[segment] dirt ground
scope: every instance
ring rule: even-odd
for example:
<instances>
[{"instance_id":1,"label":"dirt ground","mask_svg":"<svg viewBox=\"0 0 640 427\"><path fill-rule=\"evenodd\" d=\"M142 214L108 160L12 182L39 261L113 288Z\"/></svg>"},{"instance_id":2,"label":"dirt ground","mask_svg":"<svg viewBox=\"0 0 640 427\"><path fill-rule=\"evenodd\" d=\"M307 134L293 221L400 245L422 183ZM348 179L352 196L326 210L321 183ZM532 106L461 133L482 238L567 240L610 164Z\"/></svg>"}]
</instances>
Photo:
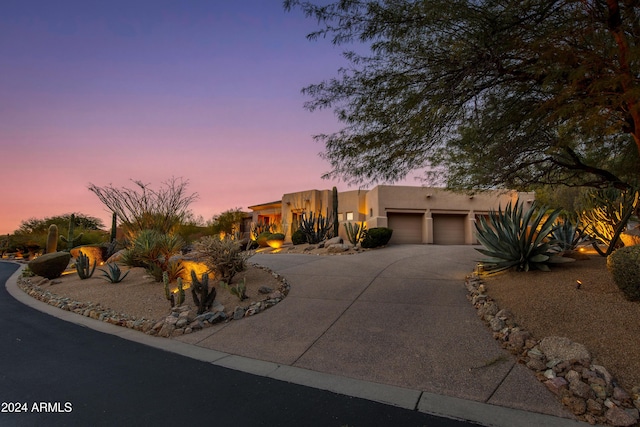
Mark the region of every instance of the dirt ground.
<instances>
[{"instance_id":1,"label":"dirt ground","mask_svg":"<svg viewBox=\"0 0 640 427\"><path fill-rule=\"evenodd\" d=\"M627 301L614 283L606 267L606 259L598 255L590 255L588 259L552 267L552 272L531 271L527 272L510 272L483 279L489 296L493 298L501 308L508 308L514 315L518 324L539 339L549 336L562 336L583 344L589 349L595 362L606 367L627 390L640 385L640 303Z\"/></svg>"},{"instance_id":2,"label":"dirt ground","mask_svg":"<svg viewBox=\"0 0 640 427\"><path fill-rule=\"evenodd\" d=\"M120 283L111 283L102 278L102 274L97 267L94 275L90 278L83 280L73 271L45 284L41 288L57 295L65 296L77 301L100 303L103 307L119 313L124 313L139 318L158 320L168 315L171 307L165 296L164 285L153 280L143 268L133 268L121 267L123 274L129 271L127 277ZM257 291L263 285L276 291L282 283L269 272L258 267L250 266L246 271L237 274L231 285L242 283L246 278L246 292L248 299L241 301L227 290L217 286L216 301L225 306L225 311L229 316L237 306L248 307L252 302L264 300L266 296ZM194 306L190 289L185 289L185 303ZM175 283L172 288L176 288Z\"/></svg>"}]
</instances>

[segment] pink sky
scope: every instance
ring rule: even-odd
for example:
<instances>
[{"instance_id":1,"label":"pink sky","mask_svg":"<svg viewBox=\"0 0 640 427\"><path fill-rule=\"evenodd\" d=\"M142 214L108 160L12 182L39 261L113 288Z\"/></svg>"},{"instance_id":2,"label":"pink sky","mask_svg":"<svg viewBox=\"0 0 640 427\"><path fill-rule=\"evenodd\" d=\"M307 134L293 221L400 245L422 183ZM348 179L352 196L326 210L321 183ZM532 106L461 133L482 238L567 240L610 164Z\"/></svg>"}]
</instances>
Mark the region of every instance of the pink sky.
<instances>
[{"instance_id":1,"label":"pink sky","mask_svg":"<svg viewBox=\"0 0 640 427\"><path fill-rule=\"evenodd\" d=\"M349 189L345 184L320 179L330 166L317 155L325 148L311 139L313 134L335 132L340 127L330 111L311 113L303 109L302 87L336 76L337 69L345 64L338 49L327 40L308 42L304 36L315 28L315 21L304 18L300 13L284 13L280 0L239 0L234 2L143 0L127 1L47 0L6 1L0 9L0 139L4 182L1 187L0 235L15 231L22 220L78 212L102 219L108 228L111 214L87 188L88 184L130 186L132 179L150 183L155 189L172 176L189 180L188 192L197 192L200 198L190 206L195 215L208 219L224 210L277 200L285 193L336 186L342 191ZM411 179L408 185L420 185Z\"/></svg>"}]
</instances>

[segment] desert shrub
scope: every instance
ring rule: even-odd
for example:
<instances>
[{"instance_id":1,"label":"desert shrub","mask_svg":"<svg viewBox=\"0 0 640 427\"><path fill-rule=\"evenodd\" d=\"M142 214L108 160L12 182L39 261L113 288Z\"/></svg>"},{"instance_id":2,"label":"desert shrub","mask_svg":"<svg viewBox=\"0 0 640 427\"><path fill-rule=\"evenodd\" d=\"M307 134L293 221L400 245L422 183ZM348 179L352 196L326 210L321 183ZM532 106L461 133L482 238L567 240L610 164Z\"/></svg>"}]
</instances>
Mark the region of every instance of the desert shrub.
<instances>
[{"instance_id":1,"label":"desert shrub","mask_svg":"<svg viewBox=\"0 0 640 427\"><path fill-rule=\"evenodd\" d=\"M257 242L259 247L266 247L268 246L267 241L271 235L272 233L269 231L264 231L257 236L256 241Z\"/></svg>"},{"instance_id":2,"label":"desert shrub","mask_svg":"<svg viewBox=\"0 0 640 427\"><path fill-rule=\"evenodd\" d=\"M167 273L168 279L170 282L174 282L180 277L181 277L185 269L181 261L179 260L171 260L167 266L167 270L162 273Z\"/></svg>"},{"instance_id":3,"label":"desert shrub","mask_svg":"<svg viewBox=\"0 0 640 427\"><path fill-rule=\"evenodd\" d=\"M613 277L614 282L623 293L628 300L633 301L640 301L640 245L619 248L607 257L607 267Z\"/></svg>"},{"instance_id":4,"label":"desert shrub","mask_svg":"<svg viewBox=\"0 0 640 427\"><path fill-rule=\"evenodd\" d=\"M476 236L484 248L475 249L489 258L483 260L486 269L495 272L509 269L513 267L520 271L529 271L530 269L549 270L549 263L571 262L575 260L568 258L563 258L553 254L559 250L556 240L550 238L555 222L561 211L557 209L550 213L543 207L532 206L525 211L522 203L517 201L513 205L510 201L504 210L490 211L487 220L482 216L476 224Z\"/></svg>"},{"instance_id":5,"label":"desert shrub","mask_svg":"<svg viewBox=\"0 0 640 427\"><path fill-rule=\"evenodd\" d=\"M291 238L293 244L296 245L307 243L306 236L302 230L299 229L292 233Z\"/></svg>"},{"instance_id":6,"label":"desert shrub","mask_svg":"<svg viewBox=\"0 0 640 427\"><path fill-rule=\"evenodd\" d=\"M196 251L200 252L204 257L203 261L210 271L214 273L217 280L230 284L237 273L246 270L246 261L250 254L242 251L241 245L236 241L226 238L222 239L214 236L206 236L194 244Z\"/></svg>"},{"instance_id":7,"label":"desert shrub","mask_svg":"<svg viewBox=\"0 0 640 427\"><path fill-rule=\"evenodd\" d=\"M168 271L171 257L179 253L184 245L184 242L180 236L174 235L163 234L155 230L147 229L138 233L129 248L124 251L121 261L124 264L133 267L144 267L158 281L162 281L162 271Z\"/></svg>"},{"instance_id":8,"label":"desert shrub","mask_svg":"<svg viewBox=\"0 0 640 427\"><path fill-rule=\"evenodd\" d=\"M284 234L280 233L272 233L267 239L267 241L274 240L284 240L285 236Z\"/></svg>"},{"instance_id":9,"label":"desert shrub","mask_svg":"<svg viewBox=\"0 0 640 427\"><path fill-rule=\"evenodd\" d=\"M374 248L386 245L389 241L392 235L393 231L392 229L384 227L378 227L365 230L361 243L362 248Z\"/></svg>"}]
</instances>

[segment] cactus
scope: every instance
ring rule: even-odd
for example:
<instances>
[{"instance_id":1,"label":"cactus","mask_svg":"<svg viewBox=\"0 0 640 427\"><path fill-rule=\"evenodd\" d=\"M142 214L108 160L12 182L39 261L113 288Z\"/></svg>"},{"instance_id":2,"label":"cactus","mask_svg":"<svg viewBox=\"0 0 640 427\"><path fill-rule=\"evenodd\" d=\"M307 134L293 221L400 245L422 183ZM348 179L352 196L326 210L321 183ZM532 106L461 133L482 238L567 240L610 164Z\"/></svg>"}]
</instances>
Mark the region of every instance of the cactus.
<instances>
[{"instance_id":1,"label":"cactus","mask_svg":"<svg viewBox=\"0 0 640 427\"><path fill-rule=\"evenodd\" d=\"M177 281L177 285L178 289L177 294L176 292L177 297L176 306L180 306L184 303L185 299L185 292L183 286L182 278L178 278Z\"/></svg>"},{"instance_id":2,"label":"cactus","mask_svg":"<svg viewBox=\"0 0 640 427\"><path fill-rule=\"evenodd\" d=\"M61 235L61 239L67 244L66 252L69 252L72 248L76 246L76 244L82 237L83 233L80 233L78 236L74 237L75 219L75 214L71 214L70 218L69 223L68 237L62 236Z\"/></svg>"},{"instance_id":3,"label":"cactus","mask_svg":"<svg viewBox=\"0 0 640 427\"><path fill-rule=\"evenodd\" d=\"M313 212L305 215L302 219L300 225L300 229L305 234L308 243L313 244L318 243L328 238L331 232L333 225L333 218L328 217L328 208L327 211L327 217L323 217L323 214L318 214L316 218Z\"/></svg>"},{"instance_id":4,"label":"cactus","mask_svg":"<svg viewBox=\"0 0 640 427\"><path fill-rule=\"evenodd\" d=\"M229 290L230 293L235 296L241 301L242 301L248 298L246 294L246 278L244 278L242 283L237 284L232 286L224 282L220 282L220 286L225 289Z\"/></svg>"},{"instance_id":5,"label":"cactus","mask_svg":"<svg viewBox=\"0 0 640 427\"><path fill-rule=\"evenodd\" d=\"M191 291L194 302L198 309L196 313L202 314L211 308L216 296L216 290L214 286L209 290L208 279L208 273L202 273L202 281L198 281L197 276L194 270L191 270L191 274L192 282Z\"/></svg>"},{"instance_id":6,"label":"cactus","mask_svg":"<svg viewBox=\"0 0 640 427\"><path fill-rule=\"evenodd\" d=\"M363 222L362 224L356 223L345 223L344 225L346 234L348 239L351 244L356 245L363 239L366 230L366 226Z\"/></svg>"},{"instance_id":7,"label":"cactus","mask_svg":"<svg viewBox=\"0 0 640 427\"><path fill-rule=\"evenodd\" d=\"M334 186L332 189L332 199L333 221L333 237L334 237L338 236L339 232L338 211L338 192L336 187Z\"/></svg>"},{"instance_id":8,"label":"cactus","mask_svg":"<svg viewBox=\"0 0 640 427\"><path fill-rule=\"evenodd\" d=\"M57 252L58 230L57 225L53 224L49 226L49 227L46 245L45 253L50 253Z\"/></svg>"},{"instance_id":9,"label":"cactus","mask_svg":"<svg viewBox=\"0 0 640 427\"><path fill-rule=\"evenodd\" d=\"M165 271L162 276L162 280L164 285L165 297L170 303L171 307L175 307L175 299L173 294L170 289L169 284L169 280L168 273Z\"/></svg>"},{"instance_id":10,"label":"cactus","mask_svg":"<svg viewBox=\"0 0 640 427\"><path fill-rule=\"evenodd\" d=\"M112 224L111 229L110 242L114 242L116 240L117 228L117 214L114 212L112 215Z\"/></svg>"},{"instance_id":11,"label":"cactus","mask_svg":"<svg viewBox=\"0 0 640 427\"><path fill-rule=\"evenodd\" d=\"M90 266L90 262L89 258L80 251L78 256L76 260L75 266L78 274L81 280L84 280L91 277L95 270L97 262L95 259L93 263L93 267Z\"/></svg>"}]
</instances>

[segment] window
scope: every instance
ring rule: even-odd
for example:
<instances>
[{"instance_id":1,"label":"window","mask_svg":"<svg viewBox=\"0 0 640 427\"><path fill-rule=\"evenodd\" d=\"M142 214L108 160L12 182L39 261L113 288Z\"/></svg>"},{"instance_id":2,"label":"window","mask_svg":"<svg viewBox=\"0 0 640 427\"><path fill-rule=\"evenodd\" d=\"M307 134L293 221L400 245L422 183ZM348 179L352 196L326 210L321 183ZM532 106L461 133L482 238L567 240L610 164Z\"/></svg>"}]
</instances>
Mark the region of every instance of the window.
<instances>
[{"instance_id":1,"label":"window","mask_svg":"<svg viewBox=\"0 0 640 427\"><path fill-rule=\"evenodd\" d=\"M352 212L347 212L346 215L346 219L347 221L351 221L354 220L354 213Z\"/></svg>"}]
</instances>

